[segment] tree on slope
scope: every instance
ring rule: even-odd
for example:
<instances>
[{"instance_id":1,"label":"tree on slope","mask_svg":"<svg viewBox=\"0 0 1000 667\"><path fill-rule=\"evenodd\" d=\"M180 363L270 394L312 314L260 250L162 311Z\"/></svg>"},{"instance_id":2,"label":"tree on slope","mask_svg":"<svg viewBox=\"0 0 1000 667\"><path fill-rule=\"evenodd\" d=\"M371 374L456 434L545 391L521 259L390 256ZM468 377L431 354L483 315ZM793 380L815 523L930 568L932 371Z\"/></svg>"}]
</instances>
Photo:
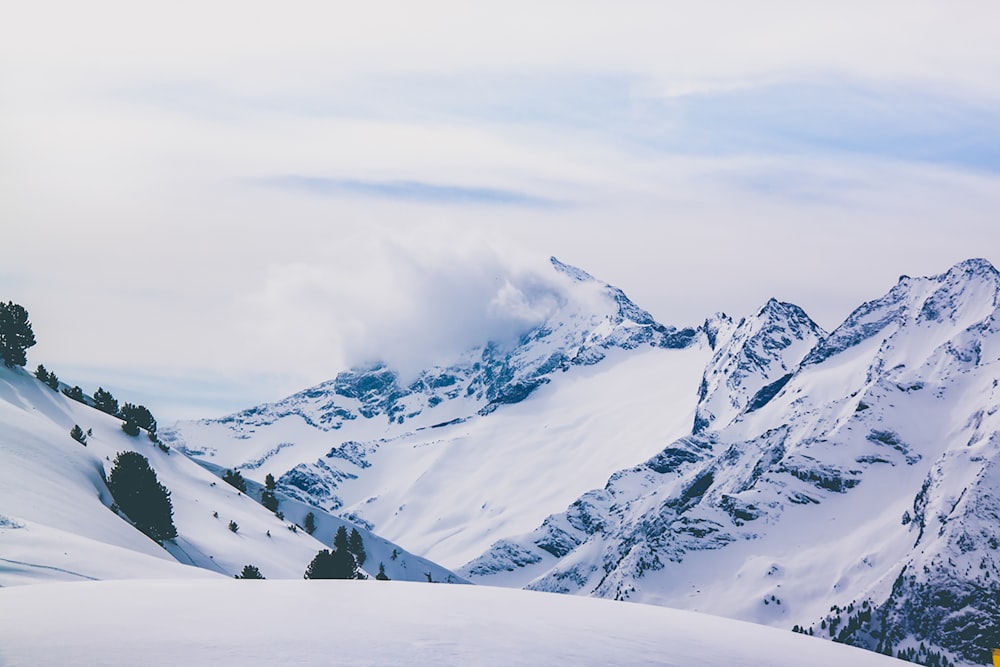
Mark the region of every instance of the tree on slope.
<instances>
[{"instance_id":1,"label":"tree on slope","mask_svg":"<svg viewBox=\"0 0 1000 667\"><path fill-rule=\"evenodd\" d=\"M147 407L140 405L136 405L126 402L121 408L117 415L122 419L146 430L150 433L156 433L157 424L155 419Z\"/></svg>"},{"instance_id":2,"label":"tree on slope","mask_svg":"<svg viewBox=\"0 0 1000 667\"><path fill-rule=\"evenodd\" d=\"M243 567L241 574L235 575L235 579L252 579L261 580L266 579L255 565L249 564Z\"/></svg>"},{"instance_id":3,"label":"tree on slope","mask_svg":"<svg viewBox=\"0 0 1000 667\"><path fill-rule=\"evenodd\" d=\"M147 459L137 452L125 451L117 455L108 478L108 486L118 506L134 523L139 530L158 542L176 537L177 531L172 518L172 504L170 500L170 493L157 479L155 471L151 468Z\"/></svg>"},{"instance_id":4,"label":"tree on slope","mask_svg":"<svg viewBox=\"0 0 1000 667\"><path fill-rule=\"evenodd\" d=\"M226 469L222 477L223 481L224 481L240 491L245 493L247 490L246 482L239 470Z\"/></svg>"},{"instance_id":5,"label":"tree on slope","mask_svg":"<svg viewBox=\"0 0 1000 667\"><path fill-rule=\"evenodd\" d=\"M82 388L77 385L71 388L64 389L63 392L67 397L71 399L81 403L85 403L84 394Z\"/></svg>"},{"instance_id":6,"label":"tree on slope","mask_svg":"<svg viewBox=\"0 0 1000 667\"><path fill-rule=\"evenodd\" d=\"M279 502L273 490L272 490L266 488L261 491L261 504L266 508L273 512L277 511L279 506Z\"/></svg>"},{"instance_id":7,"label":"tree on slope","mask_svg":"<svg viewBox=\"0 0 1000 667\"><path fill-rule=\"evenodd\" d=\"M357 556L352 551L350 539L348 536L345 526L341 525L336 531L333 542L334 549L333 554L336 576L333 578L346 579L350 579L359 578L358 566L359 565Z\"/></svg>"},{"instance_id":8,"label":"tree on slope","mask_svg":"<svg viewBox=\"0 0 1000 667\"><path fill-rule=\"evenodd\" d=\"M93 395L94 403L94 407L110 415L117 415L118 411L118 402L110 392L106 391L101 386Z\"/></svg>"},{"instance_id":9,"label":"tree on slope","mask_svg":"<svg viewBox=\"0 0 1000 667\"><path fill-rule=\"evenodd\" d=\"M334 579L339 577L334 576L336 572L333 555L329 550L324 549L319 551L307 567L303 577L306 579Z\"/></svg>"},{"instance_id":10,"label":"tree on slope","mask_svg":"<svg viewBox=\"0 0 1000 667\"><path fill-rule=\"evenodd\" d=\"M348 544L350 552L355 556L359 567L363 566L367 556L365 551L362 537L356 528L352 528L351 532L348 539Z\"/></svg>"},{"instance_id":11,"label":"tree on slope","mask_svg":"<svg viewBox=\"0 0 1000 667\"><path fill-rule=\"evenodd\" d=\"M349 539L345 526L341 525L337 530L334 537L333 544L334 549L340 551L349 551Z\"/></svg>"},{"instance_id":12,"label":"tree on slope","mask_svg":"<svg viewBox=\"0 0 1000 667\"><path fill-rule=\"evenodd\" d=\"M26 349L37 344L34 335L27 312L22 306L9 301L5 305L0 301L0 357L6 367L22 366L26 365Z\"/></svg>"},{"instance_id":13,"label":"tree on slope","mask_svg":"<svg viewBox=\"0 0 1000 667\"><path fill-rule=\"evenodd\" d=\"M304 518L303 527L308 534L311 535L315 532L316 528L315 517L314 513L310 511L306 514Z\"/></svg>"}]
</instances>

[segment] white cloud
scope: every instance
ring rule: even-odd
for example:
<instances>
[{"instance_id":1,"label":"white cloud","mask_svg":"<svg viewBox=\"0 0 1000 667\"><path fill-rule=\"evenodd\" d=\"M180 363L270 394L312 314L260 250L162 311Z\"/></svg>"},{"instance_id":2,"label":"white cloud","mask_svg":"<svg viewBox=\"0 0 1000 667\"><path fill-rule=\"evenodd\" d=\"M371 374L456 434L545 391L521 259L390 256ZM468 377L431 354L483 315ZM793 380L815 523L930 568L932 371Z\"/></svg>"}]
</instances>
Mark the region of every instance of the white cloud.
<instances>
[{"instance_id":1,"label":"white cloud","mask_svg":"<svg viewBox=\"0 0 1000 667\"><path fill-rule=\"evenodd\" d=\"M665 323L684 327L719 309L744 315L772 296L798 302L829 328L862 300L879 295L901 273L931 273L1000 245L995 216L1000 200L995 173L902 160L899 154L801 142L781 153L753 122L721 132L682 104L708 94L733 97L771 85L818 81L834 96L842 82L898 101L900 90L995 114L1000 94L1000 52L994 34L1000 8L984 1L956 9L929 2L737 3L702 5L651 2L207 3L44 2L20 3L6 14L0 30L0 215L4 223L3 297L28 305L40 340L31 361L113 369L120 383L170 368L172 393L198 372L214 373L250 404L328 378L356 359L379 356L413 368L491 336L506 335L547 312L554 297L539 266L551 253L617 285ZM563 206L504 206L472 201L317 195L265 185L287 175L375 186L404 181L424 185L427 193L512 193ZM969 122L970 113L935 116L935 127Z\"/></svg>"}]
</instances>

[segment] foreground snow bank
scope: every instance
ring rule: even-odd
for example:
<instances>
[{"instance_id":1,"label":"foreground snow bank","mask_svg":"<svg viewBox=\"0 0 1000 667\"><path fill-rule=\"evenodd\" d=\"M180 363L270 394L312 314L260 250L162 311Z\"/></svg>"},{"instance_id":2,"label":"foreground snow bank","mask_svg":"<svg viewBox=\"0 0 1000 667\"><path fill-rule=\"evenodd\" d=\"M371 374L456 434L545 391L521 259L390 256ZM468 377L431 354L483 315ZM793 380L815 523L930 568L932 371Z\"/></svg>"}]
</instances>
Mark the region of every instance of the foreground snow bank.
<instances>
[{"instance_id":1,"label":"foreground snow bank","mask_svg":"<svg viewBox=\"0 0 1000 667\"><path fill-rule=\"evenodd\" d=\"M0 663L9 667L24 665L120 665L375 664L524 665L547 664L598 665L652 664L681 667L704 667L743 664L796 667L803 665L885 666L904 663L880 655L776 629L696 613L643 605L498 588L367 581L134 580L52 584L0 589Z\"/></svg>"}]
</instances>

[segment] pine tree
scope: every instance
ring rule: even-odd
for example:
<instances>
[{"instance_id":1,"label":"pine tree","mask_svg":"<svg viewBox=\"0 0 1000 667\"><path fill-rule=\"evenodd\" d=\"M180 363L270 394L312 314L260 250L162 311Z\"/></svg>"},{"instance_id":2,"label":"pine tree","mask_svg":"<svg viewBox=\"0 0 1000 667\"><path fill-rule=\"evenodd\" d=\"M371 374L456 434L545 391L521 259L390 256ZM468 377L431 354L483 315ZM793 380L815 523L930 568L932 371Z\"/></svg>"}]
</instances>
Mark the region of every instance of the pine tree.
<instances>
[{"instance_id":1,"label":"pine tree","mask_svg":"<svg viewBox=\"0 0 1000 667\"><path fill-rule=\"evenodd\" d=\"M238 470L231 470L227 469L224 473L222 479L235 488L245 493L247 491L246 482Z\"/></svg>"},{"instance_id":2,"label":"pine tree","mask_svg":"<svg viewBox=\"0 0 1000 667\"><path fill-rule=\"evenodd\" d=\"M352 579L361 578L354 555L349 550L339 549L332 553L333 578L338 579Z\"/></svg>"},{"instance_id":3,"label":"pine tree","mask_svg":"<svg viewBox=\"0 0 1000 667\"><path fill-rule=\"evenodd\" d=\"M378 574L376 575L375 579L381 581L387 581L391 579L385 574L384 564L380 562Z\"/></svg>"},{"instance_id":4,"label":"pine tree","mask_svg":"<svg viewBox=\"0 0 1000 667\"><path fill-rule=\"evenodd\" d=\"M43 364L39 364L36 369L34 373L35 377L42 382L47 384L49 380L49 374Z\"/></svg>"},{"instance_id":5,"label":"pine tree","mask_svg":"<svg viewBox=\"0 0 1000 667\"><path fill-rule=\"evenodd\" d=\"M279 504L279 502L273 490L272 490L266 488L261 491L261 504L266 508L273 512L277 511Z\"/></svg>"},{"instance_id":6,"label":"pine tree","mask_svg":"<svg viewBox=\"0 0 1000 667\"><path fill-rule=\"evenodd\" d=\"M271 473L268 473L265 478L265 488L270 491L276 491L276 483L275 479Z\"/></svg>"},{"instance_id":7,"label":"pine tree","mask_svg":"<svg viewBox=\"0 0 1000 667\"><path fill-rule=\"evenodd\" d=\"M109 489L117 505L133 522L137 528L156 541L161 541L176 537L177 531L172 519L172 504L170 500L170 493L158 480L147 459L137 452L125 451L117 455L107 481Z\"/></svg>"},{"instance_id":8,"label":"pine tree","mask_svg":"<svg viewBox=\"0 0 1000 667\"><path fill-rule=\"evenodd\" d=\"M350 551L348 535L345 526L341 525L337 530L334 537L333 544L334 549L340 551Z\"/></svg>"},{"instance_id":9,"label":"pine tree","mask_svg":"<svg viewBox=\"0 0 1000 667\"><path fill-rule=\"evenodd\" d=\"M59 387L60 381L57 375L53 372L49 372L47 377L46 384L52 389L58 391Z\"/></svg>"},{"instance_id":10,"label":"pine tree","mask_svg":"<svg viewBox=\"0 0 1000 667\"><path fill-rule=\"evenodd\" d=\"M81 403L85 403L84 394L82 390L79 386L75 386L71 388L63 390L64 395L71 399Z\"/></svg>"},{"instance_id":11,"label":"pine tree","mask_svg":"<svg viewBox=\"0 0 1000 667\"><path fill-rule=\"evenodd\" d=\"M26 365L26 349L35 345L36 341L26 310L21 306L10 301L6 304L0 303L0 357L6 367L22 366Z\"/></svg>"},{"instance_id":12,"label":"pine tree","mask_svg":"<svg viewBox=\"0 0 1000 667\"><path fill-rule=\"evenodd\" d=\"M264 580L265 578L260 571L255 565L249 564L244 566L240 574L234 576L237 579L249 579Z\"/></svg>"},{"instance_id":13,"label":"pine tree","mask_svg":"<svg viewBox=\"0 0 1000 667\"><path fill-rule=\"evenodd\" d=\"M334 576L336 568L334 561L333 554L328 550L324 549L319 551L307 567L303 577L306 579L330 579L339 578Z\"/></svg>"},{"instance_id":14,"label":"pine tree","mask_svg":"<svg viewBox=\"0 0 1000 667\"><path fill-rule=\"evenodd\" d=\"M350 541L345 525L341 525L336 531L333 542L334 549L333 554L333 564L335 576L332 578L343 579L350 579L359 578L358 563L356 556L351 550Z\"/></svg>"},{"instance_id":15,"label":"pine tree","mask_svg":"<svg viewBox=\"0 0 1000 667\"><path fill-rule=\"evenodd\" d=\"M363 566L367 556L365 551L362 537L356 528L352 528L351 532L348 539L349 547L350 552L355 556L359 567Z\"/></svg>"},{"instance_id":16,"label":"pine tree","mask_svg":"<svg viewBox=\"0 0 1000 667\"><path fill-rule=\"evenodd\" d=\"M315 517L314 513L310 511L310 512L306 514L304 518L303 527L307 533L307 534L311 535L315 532L316 528Z\"/></svg>"},{"instance_id":17,"label":"pine tree","mask_svg":"<svg viewBox=\"0 0 1000 667\"><path fill-rule=\"evenodd\" d=\"M138 436L140 431L139 427L135 422L131 421L124 421L121 426L122 430L127 434L131 436Z\"/></svg>"},{"instance_id":18,"label":"pine tree","mask_svg":"<svg viewBox=\"0 0 1000 667\"><path fill-rule=\"evenodd\" d=\"M151 433L155 433L157 426L156 421L149 409L142 405L134 405L130 403L124 403L117 415L122 419L133 423Z\"/></svg>"},{"instance_id":19,"label":"pine tree","mask_svg":"<svg viewBox=\"0 0 1000 667\"><path fill-rule=\"evenodd\" d=\"M74 425L70 432L71 437L75 440L86 446L86 436L82 429L79 425Z\"/></svg>"},{"instance_id":20,"label":"pine tree","mask_svg":"<svg viewBox=\"0 0 1000 667\"><path fill-rule=\"evenodd\" d=\"M118 412L118 402L110 392L106 391L101 386L93 395L94 403L94 407L110 415L116 415Z\"/></svg>"}]
</instances>

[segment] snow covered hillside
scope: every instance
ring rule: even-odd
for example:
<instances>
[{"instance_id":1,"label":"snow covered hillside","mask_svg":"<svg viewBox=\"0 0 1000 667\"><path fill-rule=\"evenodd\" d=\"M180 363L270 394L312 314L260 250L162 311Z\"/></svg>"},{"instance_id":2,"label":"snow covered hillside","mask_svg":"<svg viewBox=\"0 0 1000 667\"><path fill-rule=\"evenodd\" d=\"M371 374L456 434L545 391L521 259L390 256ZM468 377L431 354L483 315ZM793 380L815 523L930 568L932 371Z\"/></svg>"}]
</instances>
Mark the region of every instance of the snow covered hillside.
<instances>
[{"instance_id":1,"label":"snow covered hillside","mask_svg":"<svg viewBox=\"0 0 1000 667\"><path fill-rule=\"evenodd\" d=\"M119 419L64 396L22 370L0 367L0 586L63 580L233 577L247 564L255 564L266 577L301 578L308 564L320 549L330 546L335 530L345 522L315 509L317 529L311 537L301 530L290 530L293 521L301 523L310 508L295 500L279 496L284 521L174 449L160 448L142 434L133 438L123 432ZM118 452L138 451L150 461L159 481L172 493L173 519L179 534L162 547L110 509L113 501L105 481ZM390 578L426 581L426 573L441 582L453 575L448 571L362 529L369 570L382 561ZM89 432L85 446L69 436L74 424Z\"/></svg>"},{"instance_id":2,"label":"snow covered hillside","mask_svg":"<svg viewBox=\"0 0 1000 667\"><path fill-rule=\"evenodd\" d=\"M220 667L254 664L307 665L661 665L665 667L727 667L731 665L888 667L905 664L885 656L751 624L670 609L485 587L424 585L401 582L317 581L125 581L32 586L0 590L0 662L8 667L62 666L209 665Z\"/></svg>"}]
</instances>

